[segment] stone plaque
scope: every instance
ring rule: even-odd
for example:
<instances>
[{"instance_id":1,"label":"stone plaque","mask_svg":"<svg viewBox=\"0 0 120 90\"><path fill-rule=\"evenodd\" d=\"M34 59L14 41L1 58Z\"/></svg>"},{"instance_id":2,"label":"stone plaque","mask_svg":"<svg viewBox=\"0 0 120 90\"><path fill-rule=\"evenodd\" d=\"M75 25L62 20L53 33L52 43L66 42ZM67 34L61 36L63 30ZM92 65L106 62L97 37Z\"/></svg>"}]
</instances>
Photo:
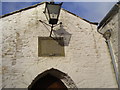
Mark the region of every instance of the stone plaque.
<instances>
[{"instance_id":1,"label":"stone plaque","mask_svg":"<svg viewBox=\"0 0 120 90\"><path fill-rule=\"evenodd\" d=\"M40 57L44 57L48 56L46 57L53 56L65 56L64 49L64 42L63 38L59 37L55 38L49 37L38 37L38 56Z\"/></svg>"}]
</instances>

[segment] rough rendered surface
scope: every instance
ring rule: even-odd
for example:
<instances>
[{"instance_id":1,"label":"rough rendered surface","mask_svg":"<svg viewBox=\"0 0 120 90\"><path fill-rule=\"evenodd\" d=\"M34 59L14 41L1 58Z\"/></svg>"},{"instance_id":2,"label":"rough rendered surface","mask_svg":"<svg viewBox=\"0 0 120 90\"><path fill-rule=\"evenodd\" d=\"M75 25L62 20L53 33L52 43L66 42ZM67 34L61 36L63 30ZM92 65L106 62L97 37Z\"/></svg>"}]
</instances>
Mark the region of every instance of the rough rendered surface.
<instances>
[{"instance_id":1,"label":"rough rendered surface","mask_svg":"<svg viewBox=\"0 0 120 90\"><path fill-rule=\"evenodd\" d=\"M117 20L120 20L119 14L120 14L118 10L118 14L117 12L112 18L105 26L100 28L99 30L104 32L108 30L111 30L111 35L110 40L112 47L115 58L117 66L118 64L118 37L119 33L118 35L119 31L119 21Z\"/></svg>"}]
</instances>

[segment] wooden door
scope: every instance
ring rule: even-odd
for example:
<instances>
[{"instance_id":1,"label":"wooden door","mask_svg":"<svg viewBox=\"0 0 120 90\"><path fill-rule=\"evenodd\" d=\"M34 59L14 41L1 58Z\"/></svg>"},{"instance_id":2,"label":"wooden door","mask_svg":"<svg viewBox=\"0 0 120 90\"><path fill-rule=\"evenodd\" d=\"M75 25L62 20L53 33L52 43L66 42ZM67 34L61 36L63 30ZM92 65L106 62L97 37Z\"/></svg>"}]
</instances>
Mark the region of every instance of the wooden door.
<instances>
[{"instance_id":1,"label":"wooden door","mask_svg":"<svg viewBox=\"0 0 120 90\"><path fill-rule=\"evenodd\" d=\"M53 90L51 89L56 90L69 90L67 88L62 81L57 78L52 76L53 75L47 75L41 78L32 86L31 90Z\"/></svg>"}]
</instances>

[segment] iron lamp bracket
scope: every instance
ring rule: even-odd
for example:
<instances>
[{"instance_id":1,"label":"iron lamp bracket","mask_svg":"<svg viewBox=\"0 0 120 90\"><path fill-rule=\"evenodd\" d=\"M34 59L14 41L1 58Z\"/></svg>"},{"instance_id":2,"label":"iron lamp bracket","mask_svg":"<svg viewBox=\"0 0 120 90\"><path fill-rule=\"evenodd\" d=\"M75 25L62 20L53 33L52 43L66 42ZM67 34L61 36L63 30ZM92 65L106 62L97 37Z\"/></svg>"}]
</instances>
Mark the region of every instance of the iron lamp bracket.
<instances>
[{"instance_id":1,"label":"iron lamp bracket","mask_svg":"<svg viewBox=\"0 0 120 90\"><path fill-rule=\"evenodd\" d=\"M40 22L45 24L50 27L51 27L51 29L49 37L53 37L51 36L52 34L53 28L59 25L62 25L62 22L61 22L58 24L51 24L53 25L48 24L45 22L41 20L39 20Z\"/></svg>"}]
</instances>

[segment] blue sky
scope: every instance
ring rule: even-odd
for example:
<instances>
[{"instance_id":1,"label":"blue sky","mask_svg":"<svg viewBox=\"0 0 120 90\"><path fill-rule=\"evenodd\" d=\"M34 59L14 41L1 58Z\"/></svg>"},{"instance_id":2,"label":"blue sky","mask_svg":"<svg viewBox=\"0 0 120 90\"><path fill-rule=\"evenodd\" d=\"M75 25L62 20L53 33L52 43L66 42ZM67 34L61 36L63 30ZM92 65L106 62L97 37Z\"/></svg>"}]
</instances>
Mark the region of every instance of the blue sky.
<instances>
[{"instance_id":1,"label":"blue sky","mask_svg":"<svg viewBox=\"0 0 120 90\"><path fill-rule=\"evenodd\" d=\"M79 16L92 22L100 22L103 18L113 6L116 2L64 2L62 6L62 8L63 8L69 11L74 13ZM3 15L17 10L33 5L38 3L40 2L2 2L2 10L1 8L2 12L1 15Z\"/></svg>"}]
</instances>

